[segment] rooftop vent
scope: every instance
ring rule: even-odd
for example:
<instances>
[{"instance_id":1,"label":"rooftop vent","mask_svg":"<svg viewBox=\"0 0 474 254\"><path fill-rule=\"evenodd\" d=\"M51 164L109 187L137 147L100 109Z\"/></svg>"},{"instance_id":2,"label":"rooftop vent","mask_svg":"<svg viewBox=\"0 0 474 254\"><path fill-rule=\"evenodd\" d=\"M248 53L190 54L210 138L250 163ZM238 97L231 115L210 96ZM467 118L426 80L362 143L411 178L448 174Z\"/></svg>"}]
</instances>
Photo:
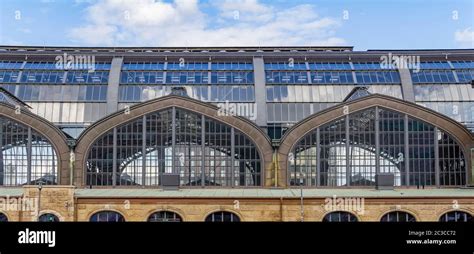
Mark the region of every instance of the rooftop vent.
<instances>
[{"instance_id":1,"label":"rooftop vent","mask_svg":"<svg viewBox=\"0 0 474 254\"><path fill-rule=\"evenodd\" d=\"M394 174L392 173L380 173L376 175L376 189L379 190L393 190L394 188Z\"/></svg>"}]
</instances>

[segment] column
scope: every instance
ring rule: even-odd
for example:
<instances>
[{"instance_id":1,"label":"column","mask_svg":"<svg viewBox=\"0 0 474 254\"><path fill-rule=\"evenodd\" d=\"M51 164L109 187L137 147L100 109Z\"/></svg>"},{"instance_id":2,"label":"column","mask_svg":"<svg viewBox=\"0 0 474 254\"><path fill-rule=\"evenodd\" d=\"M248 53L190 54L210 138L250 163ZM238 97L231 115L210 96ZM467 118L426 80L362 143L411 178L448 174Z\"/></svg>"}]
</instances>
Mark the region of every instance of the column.
<instances>
[{"instance_id":1,"label":"column","mask_svg":"<svg viewBox=\"0 0 474 254\"><path fill-rule=\"evenodd\" d=\"M256 124L259 126L267 126L266 101L266 88L265 75L264 62L263 57L253 57L254 77L255 101L256 108L257 106L256 113L257 113Z\"/></svg>"},{"instance_id":2,"label":"column","mask_svg":"<svg viewBox=\"0 0 474 254\"><path fill-rule=\"evenodd\" d=\"M107 115L116 112L118 109L119 86L120 80L121 70L123 59L124 58L118 57L114 57L112 60L111 64L111 68L109 72L109 75L107 89Z\"/></svg>"}]
</instances>

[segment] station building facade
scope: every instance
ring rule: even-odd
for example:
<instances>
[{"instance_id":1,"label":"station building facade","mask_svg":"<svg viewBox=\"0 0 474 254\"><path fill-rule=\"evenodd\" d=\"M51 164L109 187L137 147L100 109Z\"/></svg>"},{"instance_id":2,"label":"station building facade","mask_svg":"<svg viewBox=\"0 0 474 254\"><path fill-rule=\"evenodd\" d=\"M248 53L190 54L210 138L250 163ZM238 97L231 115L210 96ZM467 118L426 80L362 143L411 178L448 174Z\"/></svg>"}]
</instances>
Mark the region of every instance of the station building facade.
<instances>
[{"instance_id":1,"label":"station building facade","mask_svg":"<svg viewBox=\"0 0 474 254\"><path fill-rule=\"evenodd\" d=\"M354 51L351 47L116 48L20 47L4 46L0 49L0 143L2 147L0 170L0 221L471 221L474 215L474 86L474 50L380 50Z\"/></svg>"}]
</instances>

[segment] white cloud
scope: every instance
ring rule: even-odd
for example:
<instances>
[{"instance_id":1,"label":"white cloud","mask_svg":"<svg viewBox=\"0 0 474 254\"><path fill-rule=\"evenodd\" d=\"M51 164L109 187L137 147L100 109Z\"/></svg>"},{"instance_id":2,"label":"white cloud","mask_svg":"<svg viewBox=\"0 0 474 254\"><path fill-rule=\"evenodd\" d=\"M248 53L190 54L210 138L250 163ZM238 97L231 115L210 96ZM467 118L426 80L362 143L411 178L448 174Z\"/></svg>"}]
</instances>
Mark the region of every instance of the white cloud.
<instances>
[{"instance_id":1,"label":"white cloud","mask_svg":"<svg viewBox=\"0 0 474 254\"><path fill-rule=\"evenodd\" d=\"M258 0L224 0L222 1L218 1L213 5L218 8L220 17L224 19L238 20L240 22L261 22L270 21L274 16L274 7L265 5L259 3Z\"/></svg>"},{"instance_id":2,"label":"white cloud","mask_svg":"<svg viewBox=\"0 0 474 254\"><path fill-rule=\"evenodd\" d=\"M469 27L463 30L457 30L455 33L455 41L462 47L469 47L474 48L474 31L471 30L471 27Z\"/></svg>"},{"instance_id":3,"label":"white cloud","mask_svg":"<svg viewBox=\"0 0 474 254\"><path fill-rule=\"evenodd\" d=\"M16 30L22 33L29 34L32 32L30 29L26 28L19 28Z\"/></svg>"},{"instance_id":4,"label":"white cloud","mask_svg":"<svg viewBox=\"0 0 474 254\"><path fill-rule=\"evenodd\" d=\"M101 46L273 46L292 45L340 45L345 44L344 39L335 36L335 30L342 24L338 20L327 17L319 17L314 5L299 5L283 10L273 6L260 3L256 0L225 0L208 6L214 8L217 14L213 15L202 10L202 5L196 0L174 0L173 2L149 0L103 0L92 3L85 11L85 24L72 29L69 34L70 39L78 44L83 44Z\"/></svg>"}]
</instances>

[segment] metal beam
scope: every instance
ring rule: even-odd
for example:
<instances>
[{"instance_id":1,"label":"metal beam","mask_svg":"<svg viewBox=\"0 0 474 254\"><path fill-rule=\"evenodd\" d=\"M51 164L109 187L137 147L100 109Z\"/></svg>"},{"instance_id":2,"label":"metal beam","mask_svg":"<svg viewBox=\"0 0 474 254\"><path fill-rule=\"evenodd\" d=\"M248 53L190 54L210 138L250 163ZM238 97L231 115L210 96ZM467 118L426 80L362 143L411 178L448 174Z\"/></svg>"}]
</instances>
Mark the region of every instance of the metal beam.
<instances>
[{"instance_id":1,"label":"metal beam","mask_svg":"<svg viewBox=\"0 0 474 254\"><path fill-rule=\"evenodd\" d=\"M409 170L410 172L409 157L409 144L408 125L409 127L408 120L408 116L406 113L404 116L404 152L405 174L405 181L406 181L405 185L408 186L410 185L410 177Z\"/></svg>"},{"instance_id":2,"label":"metal beam","mask_svg":"<svg viewBox=\"0 0 474 254\"><path fill-rule=\"evenodd\" d=\"M350 186L351 173L350 166L351 157L350 152L350 144L349 133L350 135L349 128L349 115L346 115L345 118L345 130L346 142L345 146L346 150L346 186ZM337 183L337 178L336 181Z\"/></svg>"},{"instance_id":3,"label":"metal beam","mask_svg":"<svg viewBox=\"0 0 474 254\"><path fill-rule=\"evenodd\" d=\"M321 167L322 165L320 161L321 146L320 143L320 130L319 126L316 130L316 141L317 145L316 152L317 156L316 167L317 172L316 173L316 186L319 187L320 185L320 181L321 175L320 177L321 171Z\"/></svg>"},{"instance_id":4,"label":"metal beam","mask_svg":"<svg viewBox=\"0 0 474 254\"><path fill-rule=\"evenodd\" d=\"M201 115L201 156L201 186L204 187L205 185L205 119L204 115Z\"/></svg>"},{"instance_id":5,"label":"metal beam","mask_svg":"<svg viewBox=\"0 0 474 254\"><path fill-rule=\"evenodd\" d=\"M144 187L146 184L145 178L146 174L146 140L147 136L146 129L146 117L145 114L142 118L142 186Z\"/></svg>"},{"instance_id":6,"label":"metal beam","mask_svg":"<svg viewBox=\"0 0 474 254\"><path fill-rule=\"evenodd\" d=\"M32 165L32 132L31 127L28 127L27 136L28 139L27 144L27 183L29 184L31 183Z\"/></svg>"},{"instance_id":7,"label":"metal beam","mask_svg":"<svg viewBox=\"0 0 474 254\"><path fill-rule=\"evenodd\" d=\"M116 176L117 170L117 129L118 128L114 127L113 132L113 156L112 161L113 159L112 170L112 181L113 181L112 185L115 186L116 186L117 174Z\"/></svg>"},{"instance_id":8,"label":"metal beam","mask_svg":"<svg viewBox=\"0 0 474 254\"><path fill-rule=\"evenodd\" d=\"M232 187L235 185L234 180L235 169L234 165L235 161L235 134L234 127L231 127L231 185ZM245 178L245 186L247 186L247 182Z\"/></svg>"},{"instance_id":9,"label":"metal beam","mask_svg":"<svg viewBox=\"0 0 474 254\"><path fill-rule=\"evenodd\" d=\"M176 108L174 107L172 107L172 162L171 160L172 168L172 173L175 173L175 169L176 161L175 163L176 155L175 157L176 149L176 145L175 147L176 141Z\"/></svg>"},{"instance_id":10,"label":"metal beam","mask_svg":"<svg viewBox=\"0 0 474 254\"><path fill-rule=\"evenodd\" d=\"M379 108L377 105L375 108L375 158L376 174L379 174L380 172L380 158L379 160L380 154L380 138L379 121Z\"/></svg>"},{"instance_id":11,"label":"metal beam","mask_svg":"<svg viewBox=\"0 0 474 254\"><path fill-rule=\"evenodd\" d=\"M435 165L435 184L438 188L440 185L440 177L439 158L439 153L438 134L438 129L435 125L434 130L434 147Z\"/></svg>"}]
</instances>

